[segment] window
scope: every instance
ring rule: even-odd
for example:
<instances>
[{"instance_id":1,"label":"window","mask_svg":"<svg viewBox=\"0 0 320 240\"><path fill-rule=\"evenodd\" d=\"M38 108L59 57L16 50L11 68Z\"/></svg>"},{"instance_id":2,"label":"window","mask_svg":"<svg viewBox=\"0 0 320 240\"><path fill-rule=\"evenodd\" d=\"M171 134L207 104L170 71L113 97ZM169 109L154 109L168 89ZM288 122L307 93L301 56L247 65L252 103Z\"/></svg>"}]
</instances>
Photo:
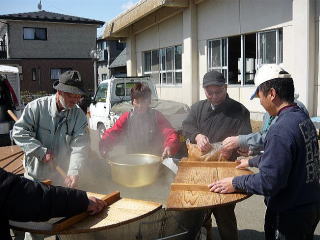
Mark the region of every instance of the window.
<instances>
[{"instance_id":1,"label":"window","mask_svg":"<svg viewBox=\"0 0 320 240\"><path fill-rule=\"evenodd\" d=\"M209 71L214 70L218 71L222 73L227 78L227 51L227 39L216 39L218 40L209 41L209 45L208 50L209 50L208 54L209 58Z\"/></svg>"},{"instance_id":2,"label":"window","mask_svg":"<svg viewBox=\"0 0 320 240\"><path fill-rule=\"evenodd\" d=\"M156 84L169 85L173 85L182 84L182 45L177 46L169 47L156 50L147 51L143 53L143 57L144 65L143 72L145 76L147 75L151 77Z\"/></svg>"},{"instance_id":3,"label":"window","mask_svg":"<svg viewBox=\"0 0 320 240\"><path fill-rule=\"evenodd\" d=\"M277 29L269 31L242 35L225 38L210 40L208 42L208 70L216 70L222 73L225 77L228 84L239 85L247 85L254 84L254 76L256 71L262 64L271 63L280 64L283 60L283 52L282 41L283 43L282 29Z\"/></svg>"},{"instance_id":4,"label":"window","mask_svg":"<svg viewBox=\"0 0 320 240\"><path fill-rule=\"evenodd\" d=\"M131 96L131 88L136 84L140 82L134 82L132 83L119 83L116 85L116 89L115 92L116 96L121 96L119 97L127 96Z\"/></svg>"},{"instance_id":5,"label":"window","mask_svg":"<svg viewBox=\"0 0 320 240\"><path fill-rule=\"evenodd\" d=\"M150 76L153 81L157 84L159 84L159 50L154 50L150 51L144 52L144 75L149 76Z\"/></svg>"},{"instance_id":6,"label":"window","mask_svg":"<svg viewBox=\"0 0 320 240\"><path fill-rule=\"evenodd\" d=\"M105 102L107 97L108 85L108 83L102 83L100 84L95 97L95 101L98 102Z\"/></svg>"},{"instance_id":7,"label":"window","mask_svg":"<svg viewBox=\"0 0 320 240\"><path fill-rule=\"evenodd\" d=\"M23 39L26 40L47 40L47 29L45 28L34 28L24 27L23 30Z\"/></svg>"},{"instance_id":8,"label":"window","mask_svg":"<svg viewBox=\"0 0 320 240\"><path fill-rule=\"evenodd\" d=\"M36 81L36 68L32 68L32 81Z\"/></svg>"},{"instance_id":9,"label":"window","mask_svg":"<svg viewBox=\"0 0 320 240\"><path fill-rule=\"evenodd\" d=\"M275 30L263 32L258 33L258 66L260 66L263 64L275 63L278 64L283 62L283 39L282 41L283 36L282 29L277 29L279 30Z\"/></svg>"},{"instance_id":10,"label":"window","mask_svg":"<svg viewBox=\"0 0 320 240\"><path fill-rule=\"evenodd\" d=\"M72 68L52 68L50 71L50 76L51 80L58 80L61 74L69 70L72 70Z\"/></svg>"},{"instance_id":11,"label":"window","mask_svg":"<svg viewBox=\"0 0 320 240\"><path fill-rule=\"evenodd\" d=\"M102 74L102 81L105 80L109 79L108 78L108 74Z\"/></svg>"}]
</instances>

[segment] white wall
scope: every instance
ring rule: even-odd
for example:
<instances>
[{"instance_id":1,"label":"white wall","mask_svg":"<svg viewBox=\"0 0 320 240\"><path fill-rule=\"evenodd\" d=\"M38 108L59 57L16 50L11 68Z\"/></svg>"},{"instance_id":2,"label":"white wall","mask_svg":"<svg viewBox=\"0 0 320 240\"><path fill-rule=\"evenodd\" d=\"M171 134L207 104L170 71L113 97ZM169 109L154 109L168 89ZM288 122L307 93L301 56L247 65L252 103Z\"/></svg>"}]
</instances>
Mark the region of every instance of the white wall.
<instances>
[{"instance_id":1,"label":"white wall","mask_svg":"<svg viewBox=\"0 0 320 240\"><path fill-rule=\"evenodd\" d=\"M284 66L289 68L289 70L293 68L292 51L293 53L292 34L292 0L216 0L208 0L198 4L198 36L199 58L199 84L201 84L204 74L208 71L207 62L207 40L211 39L231 36L255 32L268 29L283 27L284 39ZM265 112L257 100L250 101L249 99L256 86L235 86L229 85L228 92L231 97L245 105L250 111L257 112ZM204 99L205 96L202 88L200 86L199 93L200 99Z\"/></svg>"},{"instance_id":2,"label":"white wall","mask_svg":"<svg viewBox=\"0 0 320 240\"><path fill-rule=\"evenodd\" d=\"M318 73L320 60L319 49L320 28L319 24L320 14L320 0L309 0L314 3L309 4L307 0L206 0L197 5L197 21L196 34L198 51L197 62L192 64L198 64L198 79L195 79L199 86L197 95L199 99L204 99L205 97L202 87L202 79L204 75L208 70L207 65L207 40L211 39L231 36L261 31L269 29L283 28L283 62L282 66L293 75L295 83L296 90L301 96L299 100L306 104L313 104L316 114L320 116L320 97L318 93L320 90L320 77ZM185 41L182 28L187 26L183 21L183 14L189 10L184 10L184 13L171 18L141 33L136 36L136 53L138 74L142 75L142 52L148 50L171 46L181 44ZM265 112L257 99L251 101L249 99L256 86L228 86L228 87L228 92L231 97L241 102L252 112ZM189 88L169 87L158 87L160 97L179 101L183 98L190 98L183 91ZM310 94L313 90L314 87L314 99L310 102ZM313 69L312 64L315 64L314 70L315 74L310 73L307 69ZM311 61L313 52L318 53L314 58L316 62ZM309 52L302 54L298 53L307 48ZM315 35L313 38L312 25L315 25ZM317 6L308 11L307 6ZM304 27L312 28L303 32ZM316 17L310 21L313 13ZM303 66L303 74L299 69ZM299 22L299 19L303 19L303 23ZM309 34L305 38L305 32ZM184 99L181 102L189 102ZM303 6L301 10L297 7ZM304 17L303 14L310 14Z\"/></svg>"},{"instance_id":3,"label":"white wall","mask_svg":"<svg viewBox=\"0 0 320 240\"><path fill-rule=\"evenodd\" d=\"M183 25L182 14L179 14L150 28L136 35L136 49L137 53L149 50L155 49L182 44L183 39L182 38L182 31L183 31L182 27Z\"/></svg>"},{"instance_id":4,"label":"white wall","mask_svg":"<svg viewBox=\"0 0 320 240\"><path fill-rule=\"evenodd\" d=\"M136 35L136 51L137 71L137 75L140 76L142 75L143 67L142 57L144 51L178 45L182 45L183 39L183 25L182 14L179 14L150 28ZM159 98L164 99L185 102L185 99L183 99L183 90L181 86L157 86L157 89Z\"/></svg>"}]
</instances>

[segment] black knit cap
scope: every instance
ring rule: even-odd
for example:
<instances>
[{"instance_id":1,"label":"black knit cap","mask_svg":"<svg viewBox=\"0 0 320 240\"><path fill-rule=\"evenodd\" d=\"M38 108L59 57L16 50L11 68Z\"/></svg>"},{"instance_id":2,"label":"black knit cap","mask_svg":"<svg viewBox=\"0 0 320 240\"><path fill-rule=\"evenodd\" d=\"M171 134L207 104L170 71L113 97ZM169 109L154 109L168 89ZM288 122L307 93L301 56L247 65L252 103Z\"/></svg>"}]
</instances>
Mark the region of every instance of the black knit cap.
<instances>
[{"instance_id":1,"label":"black knit cap","mask_svg":"<svg viewBox=\"0 0 320 240\"><path fill-rule=\"evenodd\" d=\"M203 78L203 87L206 87L211 85L222 86L226 84L225 78L224 77L220 72L214 70L206 73Z\"/></svg>"},{"instance_id":2,"label":"black knit cap","mask_svg":"<svg viewBox=\"0 0 320 240\"><path fill-rule=\"evenodd\" d=\"M81 76L79 72L74 70L69 70L60 75L59 80L57 81L53 84L53 88L54 88L57 90L74 94L84 95L86 94L84 90L83 89L83 84L81 78Z\"/></svg>"}]
</instances>

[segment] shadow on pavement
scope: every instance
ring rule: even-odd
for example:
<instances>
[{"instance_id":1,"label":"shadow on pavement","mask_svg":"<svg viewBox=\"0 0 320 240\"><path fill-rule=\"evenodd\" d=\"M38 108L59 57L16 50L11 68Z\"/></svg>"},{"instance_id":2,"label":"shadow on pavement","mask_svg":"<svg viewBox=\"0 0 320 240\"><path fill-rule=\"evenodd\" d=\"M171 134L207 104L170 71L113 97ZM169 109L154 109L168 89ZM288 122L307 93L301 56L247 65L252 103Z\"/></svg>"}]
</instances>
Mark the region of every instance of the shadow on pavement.
<instances>
[{"instance_id":1,"label":"shadow on pavement","mask_svg":"<svg viewBox=\"0 0 320 240\"><path fill-rule=\"evenodd\" d=\"M264 234L264 232L260 232L255 230L248 229L244 229L242 230L238 230L238 232L239 240L263 240L265 239ZM214 227L212 228L213 232L213 239L220 239L220 238L217 227ZM320 240L320 235L315 235L313 240Z\"/></svg>"}]
</instances>

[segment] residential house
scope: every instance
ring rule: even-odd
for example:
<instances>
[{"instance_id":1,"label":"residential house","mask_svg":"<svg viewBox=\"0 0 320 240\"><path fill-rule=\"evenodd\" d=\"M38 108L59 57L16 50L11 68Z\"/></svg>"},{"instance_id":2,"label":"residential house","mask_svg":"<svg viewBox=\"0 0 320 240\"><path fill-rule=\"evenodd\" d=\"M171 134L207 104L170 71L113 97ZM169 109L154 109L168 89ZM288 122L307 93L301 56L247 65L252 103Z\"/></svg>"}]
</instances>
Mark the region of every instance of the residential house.
<instances>
[{"instance_id":1,"label":"residential house","mask_svg":"<svg viewBox=\"0 0 320 240\"><path fill-rule=\"evenodd\" d=\"M107 40L102 38L98 38L97 41L97 50L98 50L100 54L99 53L100 56L97 61L97 68L98 82L111 78L113 76L126 75L126 64L125 47L125 43L118 40ZM112 65L115 59L116 59L118 58L117 62L114 65L114 67L111 67L111 63ZM123 63L119 63L119 59L118 57L121 53L120 58L125 60L121 62ZM120 64L121 66L118 65Z\"/></svg>"},{"instance_id":2,"label":"residential house","mask_svg":"<svg viewBox=\"0 0 320 240\"><path fill-rule=\"evenodd\" d=\"M96 41L97 27L101 27L104 22L85 18L44 11L3 15L0 15L0 64L7 64L19 66L21 70L21 90L35 93L42 91L49 93L53 92L53 84L64 71L71 69L80 71L85 87L89 92L93 91L94 85L94 75L93 61L89 54L91 50L96 49Z\"/></svg>"},{"instance_id":3,"label":"residential house","mask_svg":"<svg viewBox=\"0 0 320 240\"><path fill-rule=\"evenodd\" d=\"M189 105L205 97L202 87L202 79L205 73L213 69L222 72L227 79L229 95L249 108L254 118L264 112L257 99L249 100L250 95L254 92L254 75L256 71L262 64L271 63L279 64L292 74L295 83L296 91L300 96L299 100L305 104L312 116L320 115L319 45L319 1L313 0L168 0L141 0L134 6L111 21L105 29L103 37L125 39L127 43L127 69L128 75L151 75L155 79L160 97L183 102Z\"/></svg>"}]
</instances>

